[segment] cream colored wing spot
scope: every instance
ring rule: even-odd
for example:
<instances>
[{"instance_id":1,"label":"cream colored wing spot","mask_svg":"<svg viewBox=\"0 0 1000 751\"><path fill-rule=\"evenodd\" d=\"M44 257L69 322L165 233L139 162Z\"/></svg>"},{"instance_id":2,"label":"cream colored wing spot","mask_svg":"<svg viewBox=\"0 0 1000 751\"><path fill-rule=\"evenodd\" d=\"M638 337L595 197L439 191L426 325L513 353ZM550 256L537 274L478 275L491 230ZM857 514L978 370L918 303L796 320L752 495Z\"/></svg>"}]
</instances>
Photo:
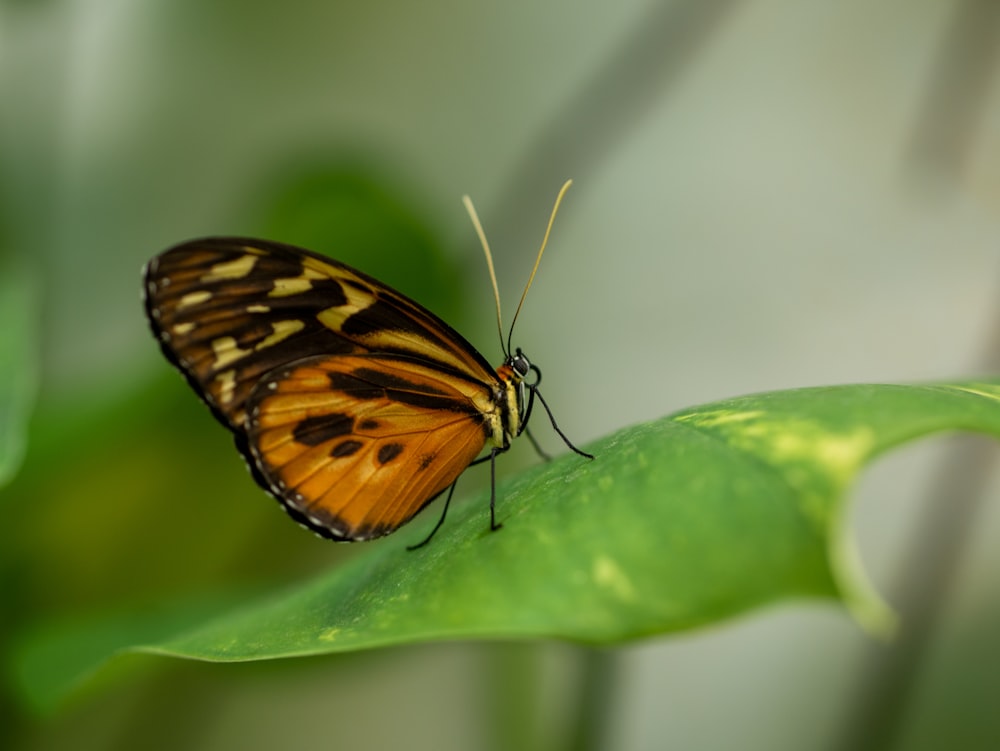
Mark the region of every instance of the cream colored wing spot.
<instances>
[{"instance_id":1,"label":"cream colored wing spot","mask_svg":"<svg viewBox=\"0 0 1000 751\"><path fill-rule=\"evenodd\" d=\"M196 323L192 322L185 322L173 326L172 329L174 335L181 336L186 335L196 328Z\"/></svg>"},{"instance_id":2,"label":"cream colored wing spot","mask_svg":"<svg viewBox=\"0 0 1000 751\"><path fill-rule=\"evenodd\" d=\"M215 359L212 368L219 370L254 352L279 343L290 336L303 329L305 325L303 321L294 319L272 322L272 333L255 344L252 349L243 349L238 346L234 337L221 337L212 341L211 345Z\"/></svg>"},{"instance_id":3,"label":"cream colored wing spot","mask_svg":"<svg viewBox=\"0 0 1000 751\"><path fill-rule=\"evenodd\" d=\"M308 291L312 286L312 281L302 277L295 277L291 278L278 278L273 281L274 288L268 294L269 297L284 297L302 293Z\"/></svg>"},{"instance_id":4,"label":"cream colored wing spot","mask_svg":"<svg viewBox=\"0 0 1000 751\"><path fill-rule=\"evenodd\" d=\"M270 312L271 308L269 306L260 304L253 304L246 306L245 310L249 313L266 313Z\"/></svg>"},{"instance_id":5,"label":"cream colored wing spot","mask_svg":"<svg viewBox=\"0 0 1000 751\"><path fill-rule=\"evenodd\" d=\"M280 342L295 333L301 330L305 327L305 323L301 320L295 319L272 322L273 333L261 341L254 347L255 351L271 346Z\"/></svg>"},{"instance_id":6,"label":"cream colored wing spot","mask_svg":"<svg viewBox=\"0 0 1000 751\"><path fill-rule=\"evenodd\" d=\"M224 368L234 362L250 354L251 350L244 350L238 347L235 338L231 337L221 337L212 341L212 347L215 358L213 368L217 370Z\"/></svg>"},{"instance_id":7,"label":"cream colored wing spot","mask_svg":"<svg viewBox=\"0 0 1000 751\"><path fill-rule=\"evenodd\" d=\"M226 404L232 400L234 393L236 384L235 377L236 373L234 369L231 369L218 374L215 380L218 391L218 398L221 403Z\"/></svg>"},{"instance_id":8,"label":"cream colored wing spot","mask_svg":"<svg viewBox=\"0 0 1000 751\"><path fill-rule=\"evenodd\" d=\"M323 278L338 278L344 276L348 276L345 271L323 262L315 258L309 257L302 259L304 275L314 279Z\"/></svg>"},{"instance_id":9,"label":"cream colored wing spot","mask_svg":"<svg viewBox=\"0 0 1000 751\"><path fill-rule=\"evenodd\" d=\"M257 262L259 256L247 254L240 257L234 260L221 263L215 265L210 268L209 272L201 277L202 282L207 283L220 280L235 279L240 279L250 274Z\"/></svg>"},{"instance_id":10,"label":"cream colored wing spot","mask_svg":"<svg viewBox=\"0 0 1000 751\"><path fill-rule=\"evenodd\" d=\"M342 285L347 301L345 305L340 307L342 311L345 308L359 311L368 308L377 301L373 292L369 290L362 290L350 285Z\"/></svg>"},{"instance_id":11,"label":"cream colored wing spot","mask_svg":"<svg viewBox=\"0 0 1000 751\"><path fill-rule=\"evenodd\" d=\"M206 290L201 290L189 293L181 297L177 304L178 309L196 305L206 302L212 297L212 293Z\"/></svg>"},{"instance_id":12,"label":"cream colored wing spot","mask_svg":"<svg viewBox=\"0 0 1000 751\"><path fill-rule=\"evenodd\" d=\"M295 277L279 278L273 280L274 287L268 294L269 297L284 297L305 292L312 288L312 280L325 279L329 276L318 270L309 267L305 267L301 275Z\"/></svg>"},{"instance_id":13,"label":"cream colored wing spot","mask_svg":"<svg viewBox=\"0 0 1000 751\"><path fill-rule=\"evenodd\" d=\"M346 299L344 304L325 309L317 314L317 319L327 327L336 330L343 320L355 314L372 306L376 301L374 294L370 291L358 289L351 285L341 285Z\"/></svg>"}]
</instances>

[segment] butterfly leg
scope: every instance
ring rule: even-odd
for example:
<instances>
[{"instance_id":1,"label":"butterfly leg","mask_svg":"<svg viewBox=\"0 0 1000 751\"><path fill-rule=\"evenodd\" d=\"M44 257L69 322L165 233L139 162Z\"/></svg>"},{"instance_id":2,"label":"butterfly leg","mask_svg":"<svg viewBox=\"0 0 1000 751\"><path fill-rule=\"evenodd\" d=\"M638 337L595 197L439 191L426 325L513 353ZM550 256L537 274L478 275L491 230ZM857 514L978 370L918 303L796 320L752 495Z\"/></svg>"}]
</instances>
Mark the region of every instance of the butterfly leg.
<instances>
[{"instance_id":1,"label":"butterfly leg","mask_svg":"<svg viewBox=\"0 0 1000 751\"><path fill-rule=\"evenodd\" d=\"M442 525L445 519L458 479L451 484L440 518L432 530L425 539L418 543L413 545L407 546L407 551L413 551L427 545L437 532Z\"/></svg>"},{"instance_id":2,"label":"butterfly leg","mask_svg":"<svg viewBox=\"0 0 1000 751\"><path fill-rule=\"evenodd\" d=\"M545 461L551 461L552 457L547 452L543 450L538 442L529 429L528 424L532 411L537 385L541 378L540 370L532 366L538 375L538 379L533 384L528 387L528 403L523 416L518 434L526 433L537 454Z\"/></svg>"},{"instance_id":3,"label":"butterfly leg","mask_svg":"<svg viewBox=\"0 0 1000 751\"><path fill-rule=\"evenodd\" d=\"M540 393L535 387L530 387L531 394L529 401L529 408L536 395L548 415L553 428L563 440L567 447L579 455L589 459L594 459L594 456L577 448L566 436L559 428L549 407Z\"/></svg>"},{"instance_id":4,"label":"butterfly leg","mask_svg":"<svg viewBox=\"0 0 1000 751\"><path fill-rule=\"evenodd\" d=\"M470 467L484 462L489 460L491 467L491 497L490 502L491 532L502 528L502 523L497 523L495 516L496 489L495 472L495 460L498 455L508 451L511 443L507 442L503 446L490 448L490 453L480 457L469 464Z\"/></svg>"},{"instance_id":5,"label":"butterfly leg","mask_svg":"<svg viewBox=\"0 0 1000 751\"><path fill-rule=\"evenodd\" d=\"M490 505L491 531L496 531L502 527L502 523L497 523L495 517L496 484L495 479L495 460L497 455L504 452L509 448L509 443L502 447L492 447L490 454L491 476L491 494Z\"/></svg>"},{"instance_id":6,"label":"butterfly leg","mask_svg":"<svg viewBox=\"0 0 1000 751\"><path fill-rule=\"evenodd\" d=\"M498 455L504 453L510 448L510 443L500 447L493 447L489 453L471 462L468 466L473 466L489 460L491 467L491 496L490 503L491 531L495 531L503 527L502 523L497 523L495 515L496 488L495 473L495 460ZM408 551L416 550L428 544L443 524L458 480L456 479L450 487L440 518L426 538L420 542L406 547Z\"/></svg>"}]
</instances>

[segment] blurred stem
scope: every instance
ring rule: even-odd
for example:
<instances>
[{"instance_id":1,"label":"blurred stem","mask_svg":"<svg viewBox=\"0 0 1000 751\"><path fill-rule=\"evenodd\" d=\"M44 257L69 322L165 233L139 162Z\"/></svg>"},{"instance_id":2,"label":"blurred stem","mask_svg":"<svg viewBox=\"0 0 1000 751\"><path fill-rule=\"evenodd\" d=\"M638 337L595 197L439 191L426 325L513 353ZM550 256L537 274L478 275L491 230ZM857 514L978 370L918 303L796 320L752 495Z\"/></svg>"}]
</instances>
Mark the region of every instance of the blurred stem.
<instances>
[{"instance_id":1,"label":"blurred stem","mask_svg":"<svg viewBox=\"0 0 1000 751\"><path fill-rule=\"evenodd\" d=\"M530 642L493 645L488 652L490 682L485 711L490 732L488 747L497 751L540 751L557 747L569 751L598 751L611 748L609 730L616 706L615 698L618 691L619 651L573 646L554 652L549 644ZM546 674L547 657L554 657L555 673ZM560 689L568 678L574 688L568 692ZM569 657L569 665L564 662L563 657Z\"/></svg>"},{"instance_id":2,"label":"blurred stem","mask_svg":"<svg viewBox=\"0 0 1000 751\"><path fill-rule=\"evenodd\" d=\"M599 751L612 748L609 731L615 708L615 701L619 686L620 652L611 649L581 648L579 652L581 672L572 719L572 727L568 735L567 751Z\"/></svg>"},{"instance_id":3,"label":"blurred stem","mask_svg":"<svg viewBox=\"0 0 1000 751\"><path fill-rule=\"evenodd\" d=\"M499 751L514 749L521 751L541 751L541 709L542 693L540 689L542 645L534 642L492 644L488 649L489 670L485 673L494 679L487 681L489 694L485 710L487 714L487 726L491 731L487 747Z\"/></svg>"},{"instance_id":4,"label":"blurred stem","mask_svg":"<svg viewBox=\"0 0 1000 751\"><path fill-rule=\"evenodd\" d=\"M930 74L921 115L917 121L910 152L911 166L936 178L954 178L960 174L975 139L977 128L984 119L995 77L1000 46L1000 4L993 0L961 0L955 4L950 26Z\"/></svg>"},{"instance_id":5,"label":"blurred stem","mask_svg":"<svg viewBox=\"0 0 1000 751\"><path fill-rule=\"evenodd\" d=\"M124 701L131 704L113 737L105 741L107 751L129 751L140 748L144 751L168 751L179 748L197 748L203 741L206 729L212 726L213 718L223 705L223 695L210 676L214 666L194 663L165 664L157 665L153 672L131 686L121 688L118 700L109 696L107 700Z\"/></svg>"}]
</instances>

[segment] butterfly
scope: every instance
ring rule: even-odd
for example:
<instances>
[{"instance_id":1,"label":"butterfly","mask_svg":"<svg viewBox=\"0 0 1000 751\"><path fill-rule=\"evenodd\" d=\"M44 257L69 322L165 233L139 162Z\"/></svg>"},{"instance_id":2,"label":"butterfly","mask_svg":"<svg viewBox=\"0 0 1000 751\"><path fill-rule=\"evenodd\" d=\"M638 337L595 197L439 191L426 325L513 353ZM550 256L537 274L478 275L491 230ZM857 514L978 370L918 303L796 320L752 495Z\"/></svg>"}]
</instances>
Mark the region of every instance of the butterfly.
<instances>
[{"instance_id":1,"label":"butterfly","mask_svg":"<svg viewBox=\"0 0 1000 751\"><path fill-rule=\"evenodd\" d=\"M463 198L485 252L496 303L503 362L495 370L471 344L435 314L376 279L323 255L277 242L235 237L212 237L180 243L150 260L143 269L144 303L149 323L167 359L175 365L221 423L229 428L257 483L275 497L295 520L324 537L338 541L370 540L392 533L450 487L443 511L431 534L413 548L426 544L442 525L459 476L468 466L489 460L491 467L490 527L496 529L495 461L527 427L536 399L544 408L554 429L571 450L592 460L562 433L539 390L541 371L518 349L510 350L513 326L541 260L558 206L571 183L567 181L558 196L537 258L504 343L496 276L486 236L468 196ZM537 452L547 457L528 431Z\"/></svg>"}]
</instances>

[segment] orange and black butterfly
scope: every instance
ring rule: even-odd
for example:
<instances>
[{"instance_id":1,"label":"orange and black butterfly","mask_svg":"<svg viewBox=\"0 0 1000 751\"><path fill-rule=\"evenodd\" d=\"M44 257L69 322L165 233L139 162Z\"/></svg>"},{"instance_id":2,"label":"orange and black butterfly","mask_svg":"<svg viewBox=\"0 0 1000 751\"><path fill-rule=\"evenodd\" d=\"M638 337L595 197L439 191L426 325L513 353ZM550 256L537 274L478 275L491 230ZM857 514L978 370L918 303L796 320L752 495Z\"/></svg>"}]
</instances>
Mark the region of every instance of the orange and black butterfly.
<instances>
[{"instance_id":1,"label":"orange and black butterfly","mask_svg":"<svg viewBox=\"0 0 1000 751\"><path fill-rule=\"evenodd\" d=\"M495 515L495 457L509 449L512 439L525 432L536 399L543 405L557 433L574 452L592 459L563 436L538 389L542 374L518 348L511 352L509 333L502 365L495 369L457 332L431 312L386 285L350 267L310 251L274 242L241 238L215 237L181 243L149 261L144 270L145 305L150 324L167 358L176 365L219 420L231 430L258 484L277 498L294 519L323 536L338 541L368 540L394 532L450 486L444 511L424 545L442 524L458 476L472 463L491 461L491 529L499 528ZM464 198L485 251L499 311L499 299L490 251L470 201ZM561 190L524 295L535 276L566 183Z\"/></svg>"}]
</instances>

